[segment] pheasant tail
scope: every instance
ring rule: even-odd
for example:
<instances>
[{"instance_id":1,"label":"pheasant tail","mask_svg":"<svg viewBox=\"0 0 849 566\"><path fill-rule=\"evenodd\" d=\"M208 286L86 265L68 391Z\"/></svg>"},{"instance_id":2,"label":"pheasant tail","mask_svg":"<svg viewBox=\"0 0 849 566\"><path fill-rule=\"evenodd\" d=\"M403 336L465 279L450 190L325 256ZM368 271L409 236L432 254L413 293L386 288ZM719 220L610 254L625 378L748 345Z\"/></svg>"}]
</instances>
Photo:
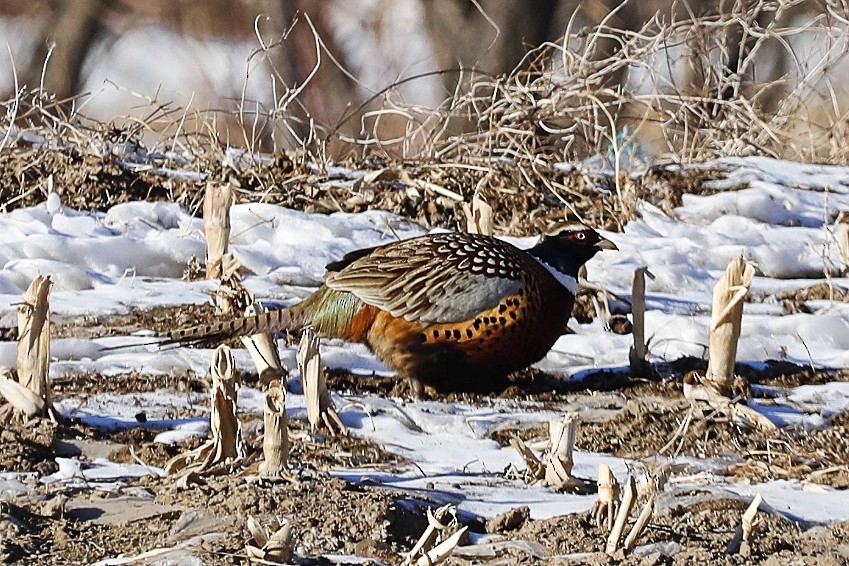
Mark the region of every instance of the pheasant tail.
<instances>
[{"instance_id":1,"label":"pheasant tail","mask_svg":"<svg viewBox=\"0 0 849 566\"><path fill-rule=\"evenodd\" d=\"M247 317L222 321L174 330L164 335L169 339L165 343L177 343L185 345L214 345L230 338L268 333L276 333L286 330L293 331L300 330L304 325L305 317L301 309L285 308Z\"/></svg>"}]
</instances>

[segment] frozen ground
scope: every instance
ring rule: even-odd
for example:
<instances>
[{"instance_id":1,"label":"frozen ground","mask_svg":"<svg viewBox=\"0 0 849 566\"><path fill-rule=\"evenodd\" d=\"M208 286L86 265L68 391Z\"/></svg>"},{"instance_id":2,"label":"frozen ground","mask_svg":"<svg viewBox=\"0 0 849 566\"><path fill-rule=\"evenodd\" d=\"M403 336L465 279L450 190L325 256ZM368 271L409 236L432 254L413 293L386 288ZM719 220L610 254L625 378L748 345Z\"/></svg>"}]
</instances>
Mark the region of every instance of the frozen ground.
<instances>
[{"instance_id":1,"label":"frozen ground","mask_svg":"<svg viewBox=\"0 0 849 566\"><path fill-rule=\"evenodd\" d=\"M728 172L705 196L686 195L671 217L644 204L622 233L607 233L621 251L602 253L588 264L588 279L627 299L635 267L647 266L655 277L648 282L647 332L652 362L663 363L705 354L712 287L731 257L741 254L755 261L759 270L745 314L737 359L752 366L775 360L817 368L849 368L849 305L840 299L807 300L805 312L788 312L779 295L826 283L838 291L849 287L849 280L839 277L841 263L833 221L839 211L849 211L849 168L805 165L756 158L723 160L703 166ZM115 206L103 214L66 209L55 194L44 204L0 214L0 327L15 326L15 307L29 282L38 274L50 275L55 284L51 297L51 313L58 325L84 317L101 320L139 310L207 303L214 283L180 279L191 256L203 257L202 222L172 203L133 202ZM595 495L560 494L504 477L505 468L523 465L516 453L493 438L493 431L528 428L571 411L588 420L602 418L592 403L572 398L549 402L503 399L416 402L360 391L335 396L343 420L355 435L371 439L414 465L331 467L331 475L356 483L377 484L431 501L456 503L461 511L486 518L526 504L534 520L587 511ZM251 274L243 281L259 298L285 305L301 299L321 283L324 265L347 252L423 233L422 227L388 213L313 215L266 204L241 204L232 209L232 252ZM66 396L57 404L64 415L110 430L139 426L136 417L142 406L149 426L163 431L158 440L169 443L203 431L206 393L164 388L154 391L112 391ZM51 376L58 380L89 373L109 377L134 373L148 378L204 376L212 350L182 348L161 352L148 346L116 351L101 348L149 340L149 332L138 337L64 338L53 340ZM774 511L807 524L849 520L849 491L793 478L749 481L730 474L712 458L689 457L676 485L750 497L760 492ZM598 370L627 368L631 336L608 333L599 319L589 324L569 323L574 333L563 336L537 368L566 380L577 380ZM835 382L788 387L759 385L752 405L781 425L824 430L833 418L849 411L849 383ZM59 471L40 481L113 485L114 481L150 472L143 467L112 464L102 459L90 465L62 459ZM332 341L322 347L324 364L362 376L391 374L362 347ZM576 456L576 475L594 479L599 463L609 463L620 481L640 466L637 460L585 449ZM303 399L294 371L286 406L291 418L304 420ZM261 415L261 392L244 386L239 401L243 414ZM14 365L15 342L0 342L0 367ZM251 370L250 358L241 350L235 354L240 369ZM294 368L294 349L282 347L284 364ZM606 394L614 405L626 394ZM531 239L513 239L520 246L530 246ZM670 438L656 438L657 450ZM19 488L4 487L7 497Z\"/></svg>"}]
</instances>

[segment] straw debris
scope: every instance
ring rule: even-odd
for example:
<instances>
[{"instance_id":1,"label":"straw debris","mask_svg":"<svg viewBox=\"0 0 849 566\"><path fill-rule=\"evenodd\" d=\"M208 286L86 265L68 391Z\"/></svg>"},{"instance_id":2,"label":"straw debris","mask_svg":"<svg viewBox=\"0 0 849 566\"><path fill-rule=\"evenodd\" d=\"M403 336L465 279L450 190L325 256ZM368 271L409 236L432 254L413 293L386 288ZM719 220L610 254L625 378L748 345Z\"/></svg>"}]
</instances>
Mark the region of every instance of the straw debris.
<instances>
[{"instance_id":1,"label":"straw debris","mask_svg":"<svg viewBox=\"0 0 849 566\"><path fill-rule=\"evenodd\" d=\"M247 521L247 527L252 539L244 546L249 559L253 562L268 564L289 564L293 555L293 539L290 520L277 518L271 526L272 531L249 514Z\"/></svg>"},{"instance_id":2,"label":"straw debris","mask_svg":"<svg viewBox=\"0 0 849 566\"><path fill-rule=\"evenodd\" d=\"M402 563L403 566L409 566L413 564L417 566L427 566L443 562L448 558L459 543L468 528L459 526L455 507L449 504L435 510L427 509L428 526L413 548Z\"/></svg>"}]
</instances>

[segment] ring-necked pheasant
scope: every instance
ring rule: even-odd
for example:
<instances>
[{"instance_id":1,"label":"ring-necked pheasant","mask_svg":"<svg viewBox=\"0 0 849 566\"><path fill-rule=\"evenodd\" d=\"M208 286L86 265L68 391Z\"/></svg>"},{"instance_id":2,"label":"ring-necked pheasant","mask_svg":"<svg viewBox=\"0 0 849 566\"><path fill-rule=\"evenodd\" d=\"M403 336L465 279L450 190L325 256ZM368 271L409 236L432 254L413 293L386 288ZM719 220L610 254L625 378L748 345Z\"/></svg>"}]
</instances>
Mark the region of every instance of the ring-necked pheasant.
<instances>
[{"instance_id":1,"label":"ring-necked pheasant","mask_svg":"<svg viewBox=\"0 0 849 566\"><path fill-rule=\"evenodd\" d=\"M422 383L444 390L488 390L501 383L508 374L541 359L565 330L575 299L579 268L600 250L618 248L587 226L570 224L545 234L535 246L526 251L493 237L463 233L436 233L350 253L328 265L325 284L297 305L256 316L176 330L167 335L173 343L210 343L233 337L269 332L298 331L309 326L320 336L367 344L388 367L413 380L413 389L419 391Z\"/></svg>"}]
</instances>

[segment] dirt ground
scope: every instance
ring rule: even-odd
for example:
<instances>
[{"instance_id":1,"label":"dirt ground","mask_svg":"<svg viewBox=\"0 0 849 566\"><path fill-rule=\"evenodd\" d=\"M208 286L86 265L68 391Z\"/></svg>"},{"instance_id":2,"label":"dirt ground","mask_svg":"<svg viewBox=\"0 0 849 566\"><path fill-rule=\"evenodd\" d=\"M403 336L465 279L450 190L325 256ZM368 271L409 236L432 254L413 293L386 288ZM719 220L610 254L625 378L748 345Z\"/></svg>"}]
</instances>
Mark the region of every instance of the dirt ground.
<instances>
[{"instance_id":1,"label":"dirt ground","mask_svg":"<svg viewBox=\"0 0 849 566\"><path fill-rule=\"evenodd\" d=\"M426 526L425 509L437 503L372 483L353 483L330 475L330 468L401 467L406 462L371 442L351 437L338 438L310 433L303 422L291 422L293 470L287 477L271 482L245 473L207 477L199 484L180 488L173 479L152 476L124 481L115 491L103 491L91 485L43 484L37 479L58 470L56 456L108 457L114 461L162 466L171 456L197 445L197 439L175 448L152 442L156 432L143 428L102 432L75 422L60 423L9 421L0 426L0 471L32 474L21 479L33 491L0 502L0 556L5 563L85 564L123 554L129 556L160 548L137 563L163 563L191 554L210 564L244 564L248 514L268 524L275 516L291 519L298 564L326 564L321 554L354 554L388 564L398 564ZM792 479L840 490L849 488L849 415L837 415L829 429L809 431L786 429L769 432L739 428L720 415L697 413L678 440L676 434L690 407L681 394L683 373L702 366L699 360L684 360L657 369L654 379L632 379L626 374L601 372L568 387L535 369L519 372L500 396L515 402L533 401L551 407L586 404L602 410L605 415L579 423L577 448L650 462L660 454L712 458L725 463L724 474L755 480ZM735 553L726 552L747 502L693 489L664 495L636 553L609 558L602 553L607 535L582 514L543 520L526 519L519 509L512 524L488 528L502 538L484 545L459 548L448 564L692 564L849 564L849 523L820 526L797 524L772 514L761 514L763 523L753 540ZM26 151L0 155L0 200L7 209L43 201L42 180L52 174L67 205L103 209L118 201L140 198L167 199L195 209L202 184L175 180L166 185L154 173L132 173L115 165L114 157L97 158L64 151L42 153L36 161ZM329 180L282 156L261 170L243 174L240 200L261 189L268 201L313 211L358 210L375 207L406 214L427 225L451 225L461 216L446 201L425 196L414 202L397 190L392 176L352 189L327 185L307 199L316 185ZM163 321L182 326L209 319L212 308L181 308L129 314L104 320L56 321L54 337L85 337L124 334L140 328L163 330ZM497 224L517 234L533 231L533 219L546 218L560 208L559 201L540 186L515 195L504 189L519 172L504 170L496 212ZM63 377L54 384L56 398L108 391L150 391L165 387L204 392L209 385L203 380L160 380L131 374L106 377L88 374ZM635 193L666 209L676 204L682 191L701 192L704 174L657 172L642 177ZM753 383L787 386L849 379L848 371L816 371L776 362L763 370L737 368ZM385 395L396 388L393 380L356 378L340 370L329 374L330 387L339 392L356 389ZM590 223L616 229L619 222L594 194L575 206ZM415 173L464 195L480 178L438 178L439 168ZM752 300L776 300L795 313L822 292L803 290L798 293ZM243 423L249 462L261 451L260 422ZM542 429L496 430L492 438L506 445L514 436L528 440L542 435ZM576 318L584 322L595 316L589 298L580 300ZM487 532L487 523L480 518L463 516L472 533ZM486 404L486 397L463 393L444 399ZM587 180L559 173L558 182L581 184ZM15 329L0 329L2 340L15 340ZM276 187L274 178L291 178L294 182ZM847 300L843 290L834 300Z\"/></svg>"},{"instance_id":2,"label":"dirt ground","mask_svg":"<svg viewBox=\"0 0 849 566\"><path fill-rule=\"evenodd\" d=\"M276 516L292 519L297 562L322 564L321 554L353 554L387 564L398 564L426 526L425 509L438 503L370 483L353 483L330 475L329 468L402 467L406 462L365 439L310 434L303 422L292 421L292 473L274 482L246 474L205 477L201 483L182 488L173 479L152 476L126 481L113 492L83 485L39 484L35 479L23 480L35 487L30 494L2 502L0 524L2 558L8 563L85 564L110 557L168 548L148 558L148 563L192 554L211 564L245 564L244 544L250 539L246 525L248 514L268 523ZM484 545L461 548L448 563L585 564L689 564L697 561L713 564L849 564L849 523L821 526L799 524L765 513L757 536L733 555L726 552L747 502L693 489L665 492L635 554L608 557L602 553L608 532L595 527L587 513L534 521L518 512L519 520L488 529L501 537ZM690 406L681 396L680 374L702 363L697 360L683 360L655 380L633 380L624 374L591 376L580 386L553 388L554 379L537 371L520 372L502 396L519 402L532 401L552 408L588 404L606 416L580 422L576 448L613 454L649 463L675 435ZM721 473L754 480L791 479L847 490L849 415L839 415L828 429L812 431L785 429L769 432L741 429L717 416L697 414L686 431L666 452L726 462ZM34 472L37 478L57 471L56 456L108 457L113 461L163 466L169 458L200 443L196 439L175 447L152 442L156 432L143 427L107 432L76 423L11 422L0 433L0 471ZM77 396L103 391L152 390L170 385L163 379L82 375L61 378L56 384L56 397ZM759 372L741 367L752 382L786 386L849 379L847 371L821 372L786 364L773 364ZM339 391L385 393L392 385L392 379L361 380L336 370L330 374L330 386ZM261 423L257 417L242 424L250 462L261 453ZM496 430L492 438L505 444L515 436L529 441L544 434L541 428ZM158 318L146 313L114 319L122 330ZM488 525L481 518L461 517L471 532L486 533ZM487 403L485 396L466 394L449 397L466 402ZM204 391L204 381L181 382L179 388Z\"/></svg>"}]
</instances>

